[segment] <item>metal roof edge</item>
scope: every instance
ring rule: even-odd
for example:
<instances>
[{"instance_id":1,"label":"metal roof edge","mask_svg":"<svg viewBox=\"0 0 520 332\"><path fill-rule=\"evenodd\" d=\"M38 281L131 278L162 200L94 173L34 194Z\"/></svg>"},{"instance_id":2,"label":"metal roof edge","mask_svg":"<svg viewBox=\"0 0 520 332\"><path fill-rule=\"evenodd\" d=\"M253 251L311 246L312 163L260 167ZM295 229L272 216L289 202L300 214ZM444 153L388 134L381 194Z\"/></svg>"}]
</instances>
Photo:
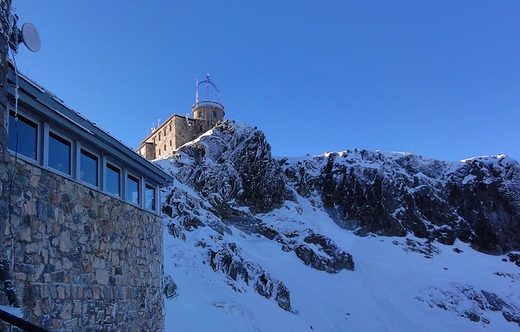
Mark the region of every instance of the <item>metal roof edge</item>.
<instances>
[{"instance_id":1,"label":"metal roof edge","mask_svg":"<svg viewBox=\"0 0 520 332\"><path fill-rule=\"evenodd\" d=\"M19 89L23 90L25 98L31 96L34 100L24 100L19 92L20 97L19 101L26 102L38 111L42 112L85 138L90 137L90 141L96 145L106 152L112 154L118 159L132 168L143 173L158 184L165 185L173 182L173 177L158 166L140 155L107 132L65 104L57 97L21 73L17 73L9 65L8 76L9 81L14 84L18 74L18 83ZM14 95L13 90L16 87L9 87L10 94ZM51 112L61 118L52 117ZM39 103L45 110L37 107ZM92 135L96 140L96 142L92 142Z\"/></svg>"}]
</instances>

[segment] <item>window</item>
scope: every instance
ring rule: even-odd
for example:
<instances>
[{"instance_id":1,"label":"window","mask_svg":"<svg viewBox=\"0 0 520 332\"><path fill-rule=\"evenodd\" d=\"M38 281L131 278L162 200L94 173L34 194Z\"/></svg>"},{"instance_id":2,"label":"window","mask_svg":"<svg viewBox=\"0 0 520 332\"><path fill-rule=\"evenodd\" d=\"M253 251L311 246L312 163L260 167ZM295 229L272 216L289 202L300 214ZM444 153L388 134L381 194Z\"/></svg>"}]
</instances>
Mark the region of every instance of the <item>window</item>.
<instances>
[{"instance_id":1,"label":"window","mask_svg":"<svg viewBox=\"0 0 520 332\"><path fill-rule=\"evenodd\" d=\"M82 149L81 148L80 159L80 180L86 182L95 186L98 186L98 157Z\"/></svg>"},{"instance_id":2,"label":"window","mask_svg":"<svg viewBox=\"0 0 520 332\"><path fill-rule=\"evenodd\" d=\"M146 184L145 189L145 208L151 210L155 210L155 187L154 187L150 185Z\"/></svg>"},{"instance_id":3,"label":"window","mask_svg":"<svg viewBox=\"0 0 520 332\"><path fill-rule=\"evenodd\" d=\"M38 139L38 125L32 121L18 114L18 120L15 119L14 113L10 113L9 120L9 135L8 148L17 153L37 161Z\"/></svg>"},{"instance_id":4,"label":"window","mask_svg":"<svg viewBox=\"0 0 520 332\"><path fill-rule=\"evenodd\" d=\"M217 112L215 111L213 111L213 118L216 118L217 116Z\"/></svg>"},{"instance_id":5,"label":"window","mask_svg":"<svg viewBox=\"0 0 520 332\"><path fill-rule=\"evenodd\" d=\"M126 187L126 200L130 202L135 204L139 204L139 180L136 178L130 175L127 176Z\"/></svg>"},{"instance_id":6,"label":"window","mask_svg":"<svg viewBox=\"0 0 520 332\"><path fill-rule=\"evenodd\" d=\"M106 171L106 186L105 190L110 193L120 196L121 195L120 190L120 170L116 167L110 164L107 164Z\"/></svg>"},{"instance_id":7,"label":"window","mask_svg":"<svg viewBox=\"0 0 520 332\"><path fill-rule=\"evenodd\" d=\"M169 143L170 146L172 146L172 140L170 140Z\"/></svg>"},{"instance_id":8,"label":"window","mask_svg":"<svg viewBox=\"0 0 520 332\"><path fill-rule=\"evenodd\" d=\"M53 168L57 170L66 174L71 174L71 143L63 138L51 132L49 134L48 166Z\"/></svg>"}]
</instances>

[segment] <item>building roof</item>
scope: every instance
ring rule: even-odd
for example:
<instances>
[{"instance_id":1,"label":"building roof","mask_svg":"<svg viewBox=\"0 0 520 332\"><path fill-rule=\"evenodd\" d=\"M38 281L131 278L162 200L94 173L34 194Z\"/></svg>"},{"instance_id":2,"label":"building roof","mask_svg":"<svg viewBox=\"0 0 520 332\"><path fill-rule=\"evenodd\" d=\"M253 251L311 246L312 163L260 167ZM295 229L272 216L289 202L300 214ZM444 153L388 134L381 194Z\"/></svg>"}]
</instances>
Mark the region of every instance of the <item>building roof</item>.
<instances>
[{"instance_id":1,"label":"building roof","mask_svg":"<svg viewBox=\"0 0 520 332\"><path fill-rule=\"evenodd\" d=\"M173 182L173 177L148 160L138 154L119 140L115 138L107 132L66 105L56 96L21 73L16 73L14 68L11 64L8 71L9 89L10 98L14 98L15 94L15 85L17 81L18 87L19 103L27 105L36 110L51 121L63 127L68 129L78 135L77 139L87 141L94 145L99 147L102 151L141 174L150 180L162 185L166 185Z\"/></svg>"}]
</instances>

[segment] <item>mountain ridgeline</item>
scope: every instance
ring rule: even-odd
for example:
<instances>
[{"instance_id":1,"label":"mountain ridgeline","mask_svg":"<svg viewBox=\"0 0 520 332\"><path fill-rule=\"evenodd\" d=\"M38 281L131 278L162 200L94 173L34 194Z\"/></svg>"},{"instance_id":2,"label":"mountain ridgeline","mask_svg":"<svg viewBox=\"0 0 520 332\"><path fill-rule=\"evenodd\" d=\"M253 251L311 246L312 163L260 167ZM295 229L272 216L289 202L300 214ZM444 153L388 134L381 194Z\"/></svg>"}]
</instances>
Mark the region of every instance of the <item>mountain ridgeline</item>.
<instances>
[{"instance_id":1,"label":"mountain ridgeline","mask_svg":"<svg viewBox=\"0 0 520 332\"><path fill-rule=\"evenodd\" d=\"M167 283L168 297L176 298L177 289L188 302L199 287L185 294L195 273L206 280L210 291L220 285L246 297L255 293L274 303L297 321L317 321L323 314L322 328L329 331L331 320L346 328L363 321L348 320L350 312L337 315L327 313L315 314L312 303L306 304L306 299L338 301L335 290L327 290L326 285L342 280L346 284L338 284L344 297L342 307L359 300L349 297L356 294L369 302L374 299L374 307L357 313L356 317L371 317L373 310L379 310L384 318L388 309L400 307L373 286L389 271L374 265L375 260L385 259L385 251L392 252L389 259L400 259L405 271L415 269L414 261L429 272L414 280L415 273L404 272L398 280L405 278L409 293L402 305L422 312L423 308L439 308L486 327L492 321L520 324L520 302L511 282L520 280L515 264L520 267L520 245L520 165L505 155L479 157L457 162L444 162L406 153L388 153L357 150L294 158L275 158L263 133L255 128L232 121L224 121L197 139L182 146L170 156L155 163L171 172L175 180L172 186L164 189L166 194L162 209L173 245L169 248L174 263ZM468 264L473 258L472 250L476 255L494 257L505 265L493 271L484 268L465 275L457 275L458 263ZM257 307L239 306L235 300L214 300L207 313L216 309L248 316L263 317ZM307 280L323 280L322 294L314 289L318 284L306 287ZM186 308L179 301L172 302L173 312ZM366 251L363 246L371 241L374 252ZM417 256L432 262L431 266L417 260ZM382 325L393 326L393 317ZM405 254L396 254L395 248L403 249ZM375 277L366 271L381 271ZM448 331L460 328L447 324ZM431 274L439 277L439 281L429 279ZM399 330L411 321L403 320ZM393 296L402 297L402 291L397 291ZM476 253L470 247L487 255Z\"/></svg>"},{"instance_id":2,"label":"mountain ridgeline","mask_svg":"<svg viewBox=\"0 0 520 332\"><path fill-rule=\"evenodd\" d=\"M429 241L437 241L444 244L453 244L456 239L469 243L477 250L489 254L503 254L520 248L520 164L504 155L474 158L458 162L445 162L406 153L388 153L354 150L292 159L272 157L269 145L263 133L255 128L232 121L225 121L199 139L180 148L174 156L173 162L178 169L175 175L178 181L193 188L202 199L221 229L231 224L243 229L247 228L271 238L281 237L276 231L263 224L255 215L279 208L287 201L297 202L298 195L308 199L316 209L324 209L340 227L351 230L361 236L371 234L389 236L405 236L409 233ZM185 211L177 204L164 205L165 213L183 222L171 226L207 224L209 219L198 216L196 210ZM168 198L174 204L174 193Z\"/></svg>"},{"instance_id":3,"label":"mountain ridgeline","mask_svg":"<svg viewBox=\"0 0 520 332\"><path fill-rule=\"evenodd\" d=\"M457 239L470 243L476 250L490 254L501 254L520 249L520 235L517 230L520 226L520 168L517 162L503 155L470 159L460 162L444 162L409 154L372 152L364 150L353 150L304 159L292 164L288 161L283 161L283 166L288 185L305 197L313 198L317 206L322 206L339 226L353 230L359 235L375 234L389 236L405 236L410 232L417 237L450 245Z\"/></svg>"}]
</instances>

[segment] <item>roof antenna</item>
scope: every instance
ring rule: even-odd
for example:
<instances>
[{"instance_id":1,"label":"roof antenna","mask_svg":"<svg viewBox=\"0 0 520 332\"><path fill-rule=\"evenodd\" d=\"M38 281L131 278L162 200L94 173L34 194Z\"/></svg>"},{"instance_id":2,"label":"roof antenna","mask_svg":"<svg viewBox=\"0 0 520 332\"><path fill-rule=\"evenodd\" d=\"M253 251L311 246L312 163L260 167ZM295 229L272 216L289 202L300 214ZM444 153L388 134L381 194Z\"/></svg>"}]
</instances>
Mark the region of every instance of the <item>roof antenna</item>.
<instances>
[{"instance_id":1,"label":"roof antenna","mask_svg":"<svg viewBox=\"0 0 520 332\"><path fill-rule=\"evenodd\" d=\"M15 14L13 18L13 27L12 32L9 43L11 48L16 52L18 51L18 45L23 42L26 47L32 52L38 52L41 47L41 41L40 36L35 26L30 23L24 23L20 31L17 26L18 16Z\"/></svg>"}]
</instances>

